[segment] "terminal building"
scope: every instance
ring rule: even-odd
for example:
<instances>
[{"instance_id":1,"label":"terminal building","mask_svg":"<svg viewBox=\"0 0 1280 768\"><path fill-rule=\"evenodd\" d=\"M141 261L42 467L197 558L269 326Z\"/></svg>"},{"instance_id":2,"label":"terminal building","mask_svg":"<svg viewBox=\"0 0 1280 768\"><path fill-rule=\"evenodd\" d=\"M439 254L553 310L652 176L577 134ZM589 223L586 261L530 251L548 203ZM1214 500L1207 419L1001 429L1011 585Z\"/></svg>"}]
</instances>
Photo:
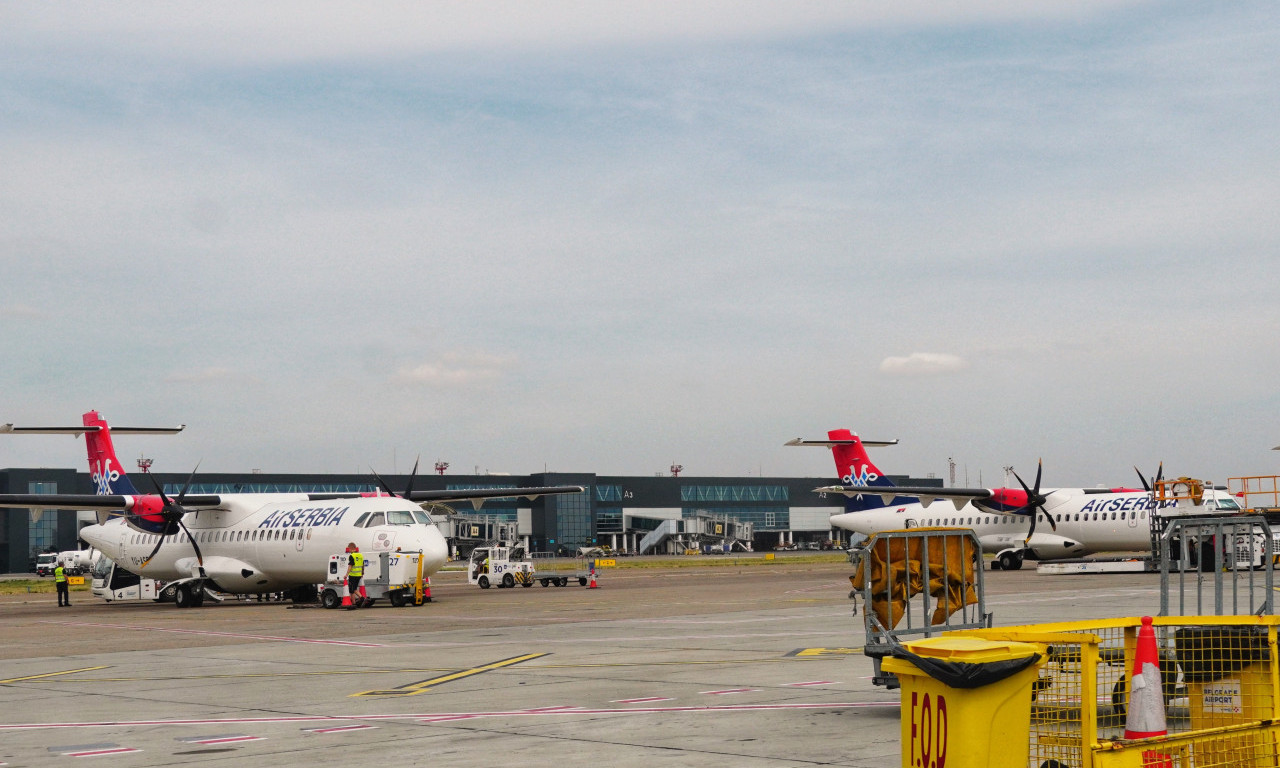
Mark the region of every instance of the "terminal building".
<instances>
[{"instance_id":1,"label":"terminal building","mask_svg":"<svg viewBox=\"0 0 1280 768\"><path fill-rule=\"evenodd\" d=\"M488 500L477 510L469 504L427 507L455 549L465 551L477 543L497 539L522 542L531 552L572 554L590 547L607 547L618 554L669 554L693 551L765 550L779 548L841 546L847 533L830 527L829 516L843 511L844 497L814 493L816 487L839 484L836 478L636 476L608 476L585 473L542 473L529 475L419 475L412 480L414 490L450 490L565 485L584 486L583 494ZM95 521L94 513L33 509L0 509L0 573L33 571L37 553L78 549L78 529ZM196 476L188 493L333 492L377 492L380 486L368 475L261 474L207 473ZM0 469L0 494L95 493L95 488L87 471L43 469ZM188 479L186 475L154 473L167 494L176 496ZM894 484L943 486L941 479L888 476ZM402 474L384 478L392 490L407 489L410 477ZM138 490L146 493L151 483L133 475Z\"/></svg>"}]
</instances>

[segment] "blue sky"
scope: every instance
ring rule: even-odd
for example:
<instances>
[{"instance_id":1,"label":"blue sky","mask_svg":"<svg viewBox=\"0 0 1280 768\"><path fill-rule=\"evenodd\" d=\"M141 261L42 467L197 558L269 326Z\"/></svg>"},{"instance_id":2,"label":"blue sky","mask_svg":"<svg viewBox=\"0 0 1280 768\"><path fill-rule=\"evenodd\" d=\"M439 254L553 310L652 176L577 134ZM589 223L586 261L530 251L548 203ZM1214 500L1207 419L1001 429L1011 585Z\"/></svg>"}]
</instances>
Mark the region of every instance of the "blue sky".
<instances>
[{"instance_id":1,"label":"blue sky","mask_svg":"<svg viewBox=\"0 0 1280 768\"><path fill-rule=\"evenodd\" d=\"M0 423L76 423L92 407L116 424L189 424L183 436L122 442L122 457L147 452L161 469L304 471L407 470L414 457L449 460L457 471L655 473L677 460L691 474L829 475L829 458L781 444L837 427L903 442L874 456L885 471L944 476L953 457L963 482L997 484L1004 464L1028 470L1043 456L1046 485L1134 483L1132 464L1215 479L1280 472L1279 311L1280 9L1269 3L848 3L683 3L669 10L631 3L292 5L122 3L0 6L0 345ZM64 437L2 440L0 466L80 466L83 451Z\"/></svg>"}]
</instances>

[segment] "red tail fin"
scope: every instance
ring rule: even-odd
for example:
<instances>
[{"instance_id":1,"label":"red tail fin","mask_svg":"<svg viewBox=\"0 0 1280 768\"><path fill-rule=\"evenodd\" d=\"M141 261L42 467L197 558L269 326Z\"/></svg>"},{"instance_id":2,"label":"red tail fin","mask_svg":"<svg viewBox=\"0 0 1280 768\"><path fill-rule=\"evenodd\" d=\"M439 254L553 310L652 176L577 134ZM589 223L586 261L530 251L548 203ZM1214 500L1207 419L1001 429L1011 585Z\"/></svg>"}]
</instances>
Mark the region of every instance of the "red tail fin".
<instances>
[{"instance_id":1,"label":"red tail fin","mask_svg":"<svg viewBox=\"0 0 1280 768\"><path fill-rule=\"evenodd\" d=\"M873 485L888 485L888 481L882 481L883 476L878 468L870 460L860 439L848 429L836 429L828 432L828 438L833 442L832 451L838 474L843 484L858 487Z\"/></svg>"},{"instance_id":2,"label":"red tail fin","mask_svg":"<svg viewBox=\"0 0 1280 768\"><path fill-rule=\"evenodd\" d=\"M94 410L83 414L83 426L98 428L93 430L88 430L85 434L90 472L98 494L111 494L140 495L127 476L123 466L116 455L107 422Z\"/></svg>"}]
</instances>

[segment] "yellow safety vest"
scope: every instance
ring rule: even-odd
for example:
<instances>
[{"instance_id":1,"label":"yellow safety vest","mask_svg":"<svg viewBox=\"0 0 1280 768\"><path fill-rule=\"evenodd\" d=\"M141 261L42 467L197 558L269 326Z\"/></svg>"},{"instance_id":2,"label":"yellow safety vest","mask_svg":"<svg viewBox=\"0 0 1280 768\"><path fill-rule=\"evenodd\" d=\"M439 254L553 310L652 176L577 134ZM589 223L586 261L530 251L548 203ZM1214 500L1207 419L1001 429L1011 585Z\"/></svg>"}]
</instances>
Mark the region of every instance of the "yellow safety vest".
<instances>
[{"instance_id":1,"label":"yellow safety vest","mask_svg":"<svg viewBox=\"0 0 1280 768\"><path fill-rule=\"evenodd\" d=\"M63 566L60 565L54 568L54 576L55 582L60 583L65 582L67 579Z\"/></svg>"},{"instance_id":2,"label":"yellow safety vest","mask_svg":"<svg viewBox=\"0 0 1280 768\"><path fill-rule=\"evenodd\" d=\"M364 561L363 555L357 551L350 554L350 565L348 573L348 577L360 577L363 575Z\"/></svg>"}]
</instances>

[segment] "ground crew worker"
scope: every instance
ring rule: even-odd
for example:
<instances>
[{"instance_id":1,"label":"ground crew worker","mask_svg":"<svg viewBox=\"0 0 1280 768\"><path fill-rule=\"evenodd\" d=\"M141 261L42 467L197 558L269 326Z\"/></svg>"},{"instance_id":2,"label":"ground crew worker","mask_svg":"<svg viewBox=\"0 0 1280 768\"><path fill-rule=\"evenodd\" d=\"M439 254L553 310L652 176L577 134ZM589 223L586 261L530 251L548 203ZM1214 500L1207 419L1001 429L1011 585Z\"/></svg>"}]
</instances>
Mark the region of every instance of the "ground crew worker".
<instances>
[{"instance_id":1,"label":"ground crew worker","mask_svg":"<svg viewBox=\"0 0 1280 768\"><path fill-rule=\"evenodd\" d=\"M70 607L69 594L69 586L65 570L62 561L58 561L54 571L54 579L56 587L59 607Z\"/></svg>"},{"instance_id":2,"label":"ground crew worker","mask_svg":"<svg viewBox=\"0 0 1280 768\"><path fill-rule=\"evenodd\" d=\"M348 570L347 574L348 590L352 597L351 608L357 607L365 601L367 595L360 583L363 575L364 565L364 558L355 542L350 542L347 547L348 559ZM358 603L356 596L357 588L360 594Z\"/></svg>"}]
</instances>

